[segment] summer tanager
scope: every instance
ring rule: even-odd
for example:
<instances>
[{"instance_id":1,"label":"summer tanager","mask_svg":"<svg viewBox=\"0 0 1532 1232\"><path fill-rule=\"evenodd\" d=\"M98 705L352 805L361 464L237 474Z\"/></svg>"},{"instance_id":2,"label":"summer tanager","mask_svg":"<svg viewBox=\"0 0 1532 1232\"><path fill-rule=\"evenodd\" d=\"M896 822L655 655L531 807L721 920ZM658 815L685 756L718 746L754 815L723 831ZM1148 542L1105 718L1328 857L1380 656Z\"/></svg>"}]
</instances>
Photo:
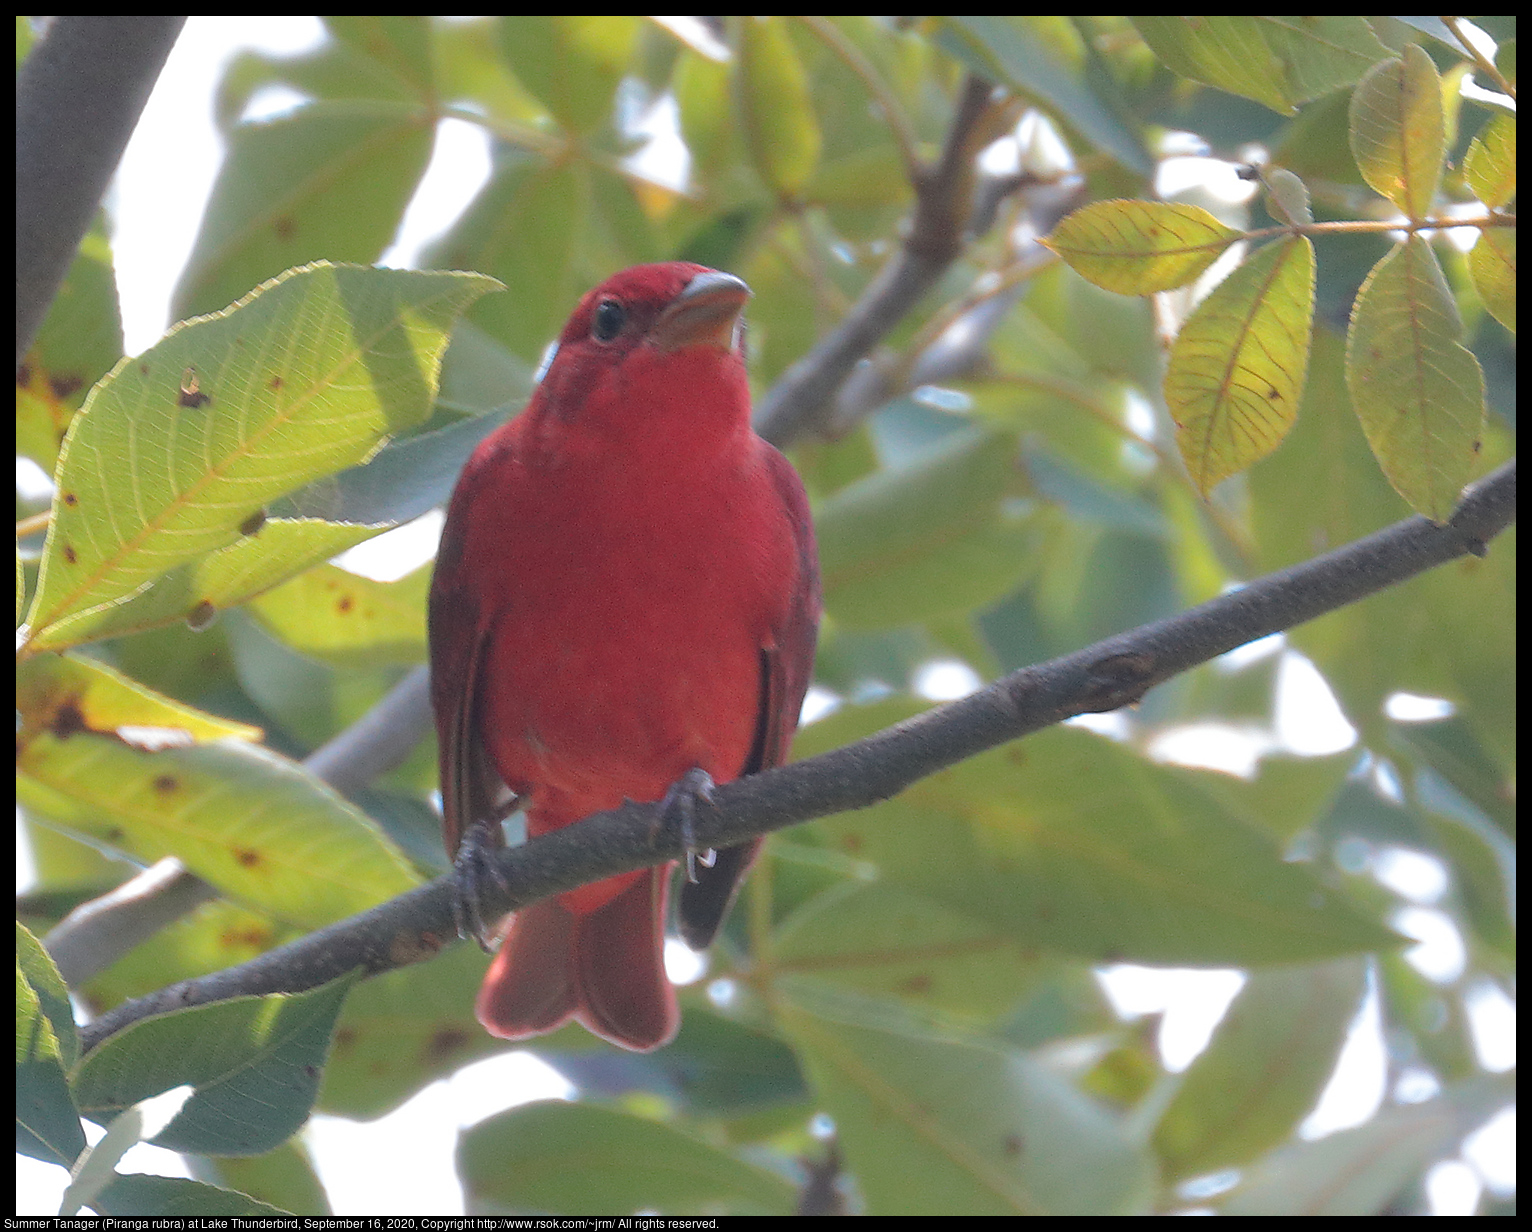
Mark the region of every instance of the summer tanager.
<instances>
[{"instance_id":1,"label":"summer tanager","mask_svg":"<svg viewBox=\"0 0 1532 1232\"><path fill-rule=\"evenodd\" d=\"M552 362L525 411L485 439L467 464L450 504L430 596L432 698L438 730L445 844L454 857L462 844L503 844L499 823L516 801L526 808L528 834L535 837L628 801L665 801L667 812L685 811L715 783L779 764L786 758L811 672L820 606L818 569L808 503L794 468L752 430L740 317L750 292L740 279L693 264L669 263L628 268L586 294L562 331ZM606 1040L637 1051L660 1047L675 1036L680 1014L662 962L669 865L608 878L520 910L494 929L503 939L476 1001L477 1018L494 1035L514 1040L549 1031L572 1017ZM681 889L679 915L681 937L698 950L712 942L759 843L724 850Z\"/></svg>"}]
</instances>

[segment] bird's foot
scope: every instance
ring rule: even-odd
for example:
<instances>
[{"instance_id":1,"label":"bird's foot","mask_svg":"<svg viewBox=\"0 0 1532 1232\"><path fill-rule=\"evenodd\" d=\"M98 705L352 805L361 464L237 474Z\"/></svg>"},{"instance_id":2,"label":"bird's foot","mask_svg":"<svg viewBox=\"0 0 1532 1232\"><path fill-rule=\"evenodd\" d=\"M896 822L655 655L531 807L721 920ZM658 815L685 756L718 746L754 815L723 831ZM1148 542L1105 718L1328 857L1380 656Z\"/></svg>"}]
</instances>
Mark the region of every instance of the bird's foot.
<instances>
[{"instance_id":1,"label":"bird's foot","mask_svg":"<svg viewBox=\"0 0 1532 1232\"><path fill-rule=\"evenodd\" d=\"M697 865L711 869L716 859L716 852L710 848L700 848L695 837L695 818L699 803L712 808L715 784L711 776L699 767L693 767L673 783L661 802L658 826L674 823L679 830L685 857L687 882L698 882Z\"/></svg>"},{"instance_id":2,"label":"bird's foot","mask_svg":"<svg viewBox=\"0 0 1532 1232\"><path fill-rule=\"evenodd\" d=\"M459 937L474 940L487 954L491 949L486 938L492 930L486 926L482 908L482 892L486 877L503 891L509 890L509 885L495 862L495 855L504 844L499 819L480 819L470 826L460 842L453 866L453 915Z\"/></svg>"}]
</instances>

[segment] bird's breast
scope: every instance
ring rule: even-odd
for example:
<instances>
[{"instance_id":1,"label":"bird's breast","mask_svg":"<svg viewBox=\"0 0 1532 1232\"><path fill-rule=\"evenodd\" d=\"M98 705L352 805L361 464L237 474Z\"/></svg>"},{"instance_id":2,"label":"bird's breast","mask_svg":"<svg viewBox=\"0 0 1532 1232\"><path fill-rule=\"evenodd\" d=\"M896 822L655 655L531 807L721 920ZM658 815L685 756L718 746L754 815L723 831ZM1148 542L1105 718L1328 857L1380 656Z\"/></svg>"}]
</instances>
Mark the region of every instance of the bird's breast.
<instances>
[{"instance_id":1,"label":"bird's breast","mask_svg":"<svg viewBox=\"0 0 1532 1232\"><path fill-rule=\"evenodd\" d=\"M483 678L482 735L504 779L515 790L577 816L629 800L655 800L686 770L699 765L720 782L736 776L753 744L760 705L761 649L770 644L790 599L796 565L790 528L765 468L745 465L676 481L676 476L649 476L646 484L615 468L528 468L517 491L501 491L478 550L494 560L482 609L492 621Z\"/></svg>"}]
</instances>

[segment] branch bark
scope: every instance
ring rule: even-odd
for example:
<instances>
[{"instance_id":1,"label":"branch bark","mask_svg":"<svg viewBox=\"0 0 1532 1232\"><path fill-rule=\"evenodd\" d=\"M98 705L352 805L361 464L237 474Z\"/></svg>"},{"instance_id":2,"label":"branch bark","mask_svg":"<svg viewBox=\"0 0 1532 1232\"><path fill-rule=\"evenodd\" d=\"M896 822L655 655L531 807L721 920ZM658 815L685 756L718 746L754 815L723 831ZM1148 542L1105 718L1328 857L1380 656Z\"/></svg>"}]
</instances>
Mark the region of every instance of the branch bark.
<instances>
[{"instance_id":1,"label":"branch bark","mask_svg":"<svg viewBox=\"0 0 1532 1232\"><path fill-rule=\"evenodd\" d=\"M19 366L49 308L85 234L158 77L186 19L177 16L60 15L22 65L16 83L17 285L16 361Z\"/></svg>"},{"instance_id":2,"label":"branch bark","mask_svg":"<svg viewBox=\"0 0 1532 1232\"><path fill-rule=\"evenodd\" d=\"M936 163L916 178L916 212L898 254L885 265L840 324L782 375L755 411L757 431L781 447L826 424L835 395L860 360L885 338L962 253L973 196L977 153L998 136L1011 114L1008 104L994 102L992 84L972 74L965 81L944 147Z\"/></svg>"},{"instance_id":3,"label":"branch bark","mask_svg":"<svg viewBox=\"0 0 1532 1232\"><path fill-rule=\"evenodd\" d=\"M829 814L874 805L948 765L1079 714L1109 711L1138 700L1151 687L1236 647L1333 611L1464 554L1479 555L1515 518L1515 461L1467 489L1451 521L1441 526L1417 516L1162 621L1137 628L1060 658L1011 673L978 692L827 754L722 785L716 791L716 807L695 817L696 840L720 848ZM145 1016L229 997L306 990L360 965L373 975L431 957L452 940L451 877L444 877L356 917L337 923L240 966L179 983L117 1007L80 1032L86 1050ZM604 877L680 857L680 835L659 826L657 806L632 804L587 819L496 855L507 889L501 894L487 881L486 911L501 913Z\"/></svg>"}]
</instances>

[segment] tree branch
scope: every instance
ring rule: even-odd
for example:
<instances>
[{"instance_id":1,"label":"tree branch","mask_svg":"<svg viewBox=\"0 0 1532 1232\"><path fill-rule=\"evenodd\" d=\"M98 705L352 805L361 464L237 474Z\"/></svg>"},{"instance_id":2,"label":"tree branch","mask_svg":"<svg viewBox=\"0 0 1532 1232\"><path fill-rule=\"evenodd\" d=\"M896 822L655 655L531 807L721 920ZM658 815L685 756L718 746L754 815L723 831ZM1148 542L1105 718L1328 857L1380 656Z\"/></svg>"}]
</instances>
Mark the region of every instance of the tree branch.
<instances>
[{"instance_id":1,"label":"tree branch","mask_svg":"<svg viewBox=\"0 0 1532 1232\"><path fill-rule=\"evenodd\" d=\"M965 81L952 124L938 162L918 176L914 185L917 199L914 217L899 253L886 264L839 325L782 375L756 409L756 422L759 433L781 447L826 423L834 396L854 367L901 321L961 253L974 194L975 159L984 146L997 137L1012 113L1007 106L992 101L993 86L972 74Z\"/></svg>"},{"instance_id":2,"label":"tree branch","mask_svg":"<svg viewBox=\"0 0 1532 1232\"><path fill-rule=\"evenodd\" d=\"M19 366L65 277L154 85L186 18L182 16L63 15L57 17L23 64L16 82L17 286L16 362Z\"/></svg>"},{"instance_id":3,"label":"tree branch","mask_svg":"<svg viewBox=\"0 0 1532 1232\"><path fill-rule=\"evenodd\" d=\"M1449 524L1413 517L1313 560L1273 574L1170 618L1126 632L1055 660L1013 672L976 693L829 753L720 786L715 805L694 818L697 842L722 848L817 817L878 803L942 768L1075 715L1108 711L1139 700L1149 688L1231 649L1345 606L1461 555L1477 554L1515 518L1515 461L1468 488ZM235 996L309 989L360 965L373 975L431 957L453 939L450 876L231 969L179 983L117 1007L80 1032L86 1050L149 1014ZM487 885L486 913L507 912L591 881L680 857L680 836L660 825L656 805L629 804L496 854L507 890Z\"/></svg>"}]
</instances>

